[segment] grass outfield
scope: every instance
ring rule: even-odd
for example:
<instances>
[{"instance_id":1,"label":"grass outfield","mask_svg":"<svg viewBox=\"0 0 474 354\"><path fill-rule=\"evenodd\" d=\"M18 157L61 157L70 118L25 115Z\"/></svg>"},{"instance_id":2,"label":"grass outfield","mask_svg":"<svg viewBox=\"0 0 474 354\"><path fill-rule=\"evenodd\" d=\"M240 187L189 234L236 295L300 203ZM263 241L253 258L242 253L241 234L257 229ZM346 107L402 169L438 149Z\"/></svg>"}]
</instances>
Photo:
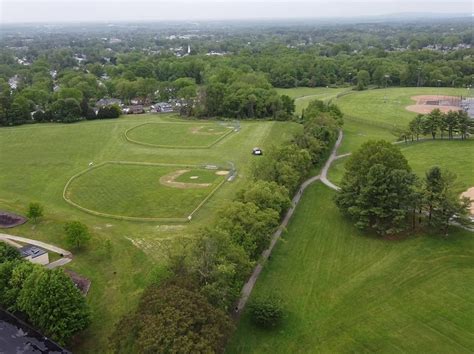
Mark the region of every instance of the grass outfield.
<instances>
[{"instance_id":1,"label":"grass outfield","mask_svg":"<svg viewBox=\"0 0 474 354\"><path fill-rule=\"evenodd\" d=\"M461 192L474 185L474 164L473 160L474 148L474 140L469 140L465 141L455 140L450 141L446 140L439 140L435 141L428 141L398 145L408 161L413 170L420 178L424 177L425 173L430 167L437 166L449 170L457 175L456 191ZM336 161L332 164L328 174L329 180L338 185L339 185L345 171L344 165L348 158L343 158Z\"/></svg>"},{"instance_id":2,"label":"grass outfield","mask_svg":"<svg viewBox=\"0 0 474 354\"><path fill-rule=\"evenodd\" d=\"M165 258L164 250L178 242L186 242L200 228L210 223L215 216L215 210L226 201L233 198L237 190L247 186L250 167L255 159L250 153L255 145L266 149L273 144L286 142L301 126L295 123L279 122L242 122L240 132L231 134L208 149L169 149L149 147L127 142L124 138L124 132L140 123L153 123L168 122L189 123L171 115L124 116L118 119L89 121L72 124L39 124L0 129L0 209L24 214L29 203L35 200L43 204L45 216L38 225L27 224L7 230L12 234L36 239L52 243L67 249L63 230L65 222L76 220L83 222L89 227L93 237L89 246L85 251L74 254L74 260L65 267L90 279L92 283L87 299L93 311L93 323L71 349L76 353L107 353L107 340L116 321L134 306L143 288L152 280L161 277ZM239 172L234 182L224 184L204 205L194 216L192 222L182 225L136 222L111 219L88 214L66 203L62 196L65 185L72 176L86 169L91 161L97 164L106 161L132 161L186 165L216 164L226 166L232 161ZM105 240L110 240L111 248L106 245Z\"/></svg>"},{"instance_id":3,"label":"grass outfield","mask_svg":"<svg viewBox=\"0 0 474 354\"><path fill-rule=\"evenodd\" d=\"M415 103L409 98L418 95L438 94L443 95L466 95L466 90L458 88L390 88L388 89L377 89L350 93L339 98L335 101L339 106L345 115L344 131L345 137L339 150L340 154L354 151L364 142L371 139L384 139L392 142L398 140L398 135L393 128L405 128L411 119L415 117L416 113L405 110L406 106ZM387 97L387 102L383 102L385 97Z\"/></svg>"},{"instance_id":4,"label":"grass outfield","mask_svg":"<svg viewBox=\"0 0 474 354\"><path fill-rule=\"evenodd\" d=\"M295 99L295 110L297 114L301 114L303 108L304 108L313 100L327 100L336 98L337 95L345 91L349 90L349 88L328 88L318 87L314 88L304 87L297 87L299 88L281 89L277 89L278 93L282 95L287 95L290 97Z\"/></svg>"},{"instance_id":5,"label":"grass outfield","mask_svg":"<svg viewBox=\"0 0 474 354\"><path fill-rule=\"evenodd\" d=\"M350 116L371 121L405 127L416 114L405 109L406 106L416 104L410 97L418 95L447 95L458 96L467 94L467 90L460 88L395 88L368 90L349 94L338 99L337 102L343 112Z\"/></svg>"},{"instance_id":6,"label":"grass outfield","mask_svg":"<svg viewBox=\"0 0 474 354\"><path fill-rule=\"evenodd\" d=\"M173 218L186 218L224 181L224 177L216 175L216 171L208 170L193 169L181 166L169 166L134 164L124 164L108 163L92 169L72 180L66 191L67 198L81 207L93 212L115 217L146 218L150 219ZM176 182L186 183L187 188L179 188L165 185L159 180L178 170L188 170L187 174L197 178L192 180L188 177L186 181L176 180ZM199 187L199 183L209 184L205 187Z\"/></svg>"},{"instance_id":7,"label":"grass outfield","mask_svg":"<svg viewBox=\"0 0 474 354\"><path fill-rule=\"evenodd\" d=\"M227 135L231 133L233 128L218 124L192 123L145 123L132 128L125 133L128 140L135 143L159 147L182 148L206 148L212 146Z\"/></svg>"},{"instance_id":8,"label":"grass outfield","mask_svg":"<svg viewBox=\"0 0 474 354\"><path fill-rule=\"evenodd\" d=\"M281 328L274 331L260 330L250 323L248 313L244 313L237 330L228 347L227 353L332 353L357 352L468 353L474 348L473 323L474 312L470 295L474 292L473 252L474 240L469 232L452 229L448 238L432 235L421 235L401 241L387 241L364 235L353 227L338 211L332 200L335 193L319 183L307 190L288 228L263 271L250 300L258 294L277 293L285 300L287 317Z\"/></svg>"}]
</instances>

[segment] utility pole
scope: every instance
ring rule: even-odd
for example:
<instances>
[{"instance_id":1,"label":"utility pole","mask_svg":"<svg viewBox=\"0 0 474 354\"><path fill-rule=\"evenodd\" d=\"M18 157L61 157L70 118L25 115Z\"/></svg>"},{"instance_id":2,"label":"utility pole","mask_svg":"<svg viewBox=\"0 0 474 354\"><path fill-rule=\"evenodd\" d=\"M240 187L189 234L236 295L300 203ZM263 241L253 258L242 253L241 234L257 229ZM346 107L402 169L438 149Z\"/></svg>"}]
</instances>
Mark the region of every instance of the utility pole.
<instances>
[{"instance_id":1,"label":"utility pole","mask_svg":"<svg viewBox=\"0 0 474 354\"><path fill-rule=\"evenodd\" d=\"M417 70L417 87L420 87L421 83L421 67L418 67Z\"/></svg>"},{"instance_id":2,"label":"utility pole","mask_svg":"<svg viewBox=\"0 0 474 354\"><path fill-rule=\"evenodd\" d=\"M384 103L388 102L387 101L387 91L388 81L390 77L390 75L386 74L384 75L385 81L385 88Z\"/></svg>"}]
</instances>

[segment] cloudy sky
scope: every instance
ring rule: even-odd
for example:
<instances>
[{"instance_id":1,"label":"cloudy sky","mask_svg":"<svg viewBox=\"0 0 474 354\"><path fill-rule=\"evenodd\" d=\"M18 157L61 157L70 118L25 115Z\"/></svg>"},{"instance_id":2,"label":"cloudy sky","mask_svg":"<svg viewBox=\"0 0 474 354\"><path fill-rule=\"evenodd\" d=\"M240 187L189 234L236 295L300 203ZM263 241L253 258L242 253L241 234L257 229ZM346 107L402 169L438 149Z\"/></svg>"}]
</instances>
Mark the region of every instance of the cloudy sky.
<instances>
[{"instance_id":1,"label":"cloudy sky","mask_svg":"<svg viewBox=\"0 0 474 354\"><path fill-rule=\"evenodd\" d=\"M413 12L426 13L433 13L472 14L472 0L294 0L167 0L0 0L0 23L55 22L95 22L168 20L208 20L237 19L276 19L354 17Z\"/></svg>"}]
</instances>

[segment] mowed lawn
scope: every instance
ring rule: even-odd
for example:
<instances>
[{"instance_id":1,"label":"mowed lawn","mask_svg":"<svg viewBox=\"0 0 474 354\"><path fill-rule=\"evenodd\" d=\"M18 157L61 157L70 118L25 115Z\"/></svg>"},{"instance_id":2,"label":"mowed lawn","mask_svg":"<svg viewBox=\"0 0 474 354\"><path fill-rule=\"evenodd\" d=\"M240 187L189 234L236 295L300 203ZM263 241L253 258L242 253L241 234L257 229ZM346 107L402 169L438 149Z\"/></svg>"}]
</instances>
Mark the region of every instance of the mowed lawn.
<instances>
[{"instance_id":1,"label":"mowed lawn","mask_svg":"<svg viewBox=\"0 0 474 354\"><path fill-rule=\"evenodd\" d=\"M227 349L227 353L340 353L355 352L390 353L400 352L419 353L471 353L474 346L474 307L472 301L474 290L474 240L470 232L452 229L448 238L425 234L398 241L388 241L365 235L354 228L338 211L333 202L334 192L319 183L307 190L288 229L264 269L250 300L261 294L279 294L285 302L286 319L280 328L273 330L259 330L250 322L248 312L244 313L238 328Z\"/></svg>"},{"instance_id":2,"label":"mowed lawn","mask_svg":"<svg viewBox=\"0 0 474 354\"><path fill-rule=\"evenodd\" d=\"M297 114L301 114L303 108L304 108L313 100L321 100L325 101L336 98L338 94L339 94L350 89L351 88L331 88L317 87L313 88L307 87L300 87L296 88L282 89L277 89L279 94L286 95L290 97L295 99L295 110Z\"/></svg>"},{"instance_id":3,"label":"mowed lawn","mask_svg":"<svg viewBox=\"0 0 474 354\"><path fill-rule=\"evenodd\" d=\"M409 122L416 114L405 109L406 106L416 104L410 97L420 95L429 95L464 96L469 92L465 89L459 88L435 88L424 87L420 88L394 88L369 90L352 93L339 98L336 103L340 106L341 109L346 115L378 123L387 124L402 127L407 126Z\"/></svg>"},{"instance_id":4,"label":"mowed lawn","mask_svg":"<svg viewBox=\"0 0 474 354\"><path fill-rule=\"evenodd\" d=\"M109 163L92 169L72 180L66 192L68 199L80 206L89 210L113 216L122 217L147 218L187 218L190 214L218 185L224 178L218 175L212 170L206 170L192 169L180 166L164 166L154 165ZM185 181L189 184L188 188L178 188L162 184L160 179L179 170L189 170L188 173L199 178ZM194 186L198 183L210 184L206 187Z\"/></svg>"},{"instance_id":5,"label":"mowed lawn","mask_svg":"<svg viewBox=\"0 0 474 354\"><path fill-rule=\"evenodd\" d=\"M127 138L131 141L143 144L154 145L158 147L185 148L195 147L196 148L204 148L209 147L217 142L228 134L232 132L233 128L224 123L220 124L190 123L175 122L173 123L161 122L159 123L148 123L137 125L126 132Z\"/></svg>"},{"instance_id":6,"label":"mowed lawn","mask_svg":"<svg viewBox=\"0 0 474 354\"><path fill-rule=\"evenodd\" d=\"M474 186L474 139L462 141L460 140L445 140L427 141L404 144L398 144L402 152L407 159L414 172L421 178L423 178L427 170L433 166L437 166L450 171L456 174L457 178L455 189L460 192L465 190L470 187ZM345 171L344 166L349 157L345 157L336 161L332 164L328 174L329 180L339 185Z\"/></svg>"},{"instance_id":7,"label":"mowed lawn","mask_svg":"<svg viewBox=\"0 0 474 354\"><path fill-rule=\"evenodd\" d=\"M377 89L350 93L341 97L334 101L341 109L345 115L344 131L345 135L344 140L339 150L341 154L354 151L364 142L371 139L384 139L390 141L395 141L399 138L399 134L398 130L406 128L410 120L414 118L416 114L405 109L406 106L416 103L410 97L420 95L451 95L455 96L466 95L466 89L456 88L398 88Z\"/></svg>"},{"instance_id":8,"label":"mowed lawn","mask_svg":"<svg viewBox=\"0 0 474 354\"><path fill-rule=\"evenodd\" d=\"M31 222L8 230L11 234L45 241L67 249L64 232L64 224L69 221L80 221L87 225L92 235L90 245L82 252L74 252L74 260L65 267L90 279L92 283L87 299L92 308L92 324L69 349L76 353L106 353L109 337L115 324L121 316L135 306L136 302L145 286L154 280L160 279L166 259L164 251L178 242L188 242L201 227L209 224L215 216L216 209L235 196L237 191L249 183L249 172L255 158L251 154L252 148L257 145L265 150L274 145L283 144L302 127L295 123L257 121L242 122L240 132L231 134L208 149L170 149L150 147L131 143L124 138L125 131L142 123L172 122L190 124L174 115L129 115L118 119L89 121L72 124L39 124L0 129L0 209L25 214L29 202L36 201L43 205L45 217L35 226ZM232 161L239 172L233 183L225 183L203 206L194 216L192 222L184 224L171 224L117 220L88 214L66 203L62 196L65 185L72 176L88 168L90 161L96 165L106 161L128 161L185 165L215 164L228 167ZM150 189L145 185L144 194Z\"/></svg>"}]
</instances>

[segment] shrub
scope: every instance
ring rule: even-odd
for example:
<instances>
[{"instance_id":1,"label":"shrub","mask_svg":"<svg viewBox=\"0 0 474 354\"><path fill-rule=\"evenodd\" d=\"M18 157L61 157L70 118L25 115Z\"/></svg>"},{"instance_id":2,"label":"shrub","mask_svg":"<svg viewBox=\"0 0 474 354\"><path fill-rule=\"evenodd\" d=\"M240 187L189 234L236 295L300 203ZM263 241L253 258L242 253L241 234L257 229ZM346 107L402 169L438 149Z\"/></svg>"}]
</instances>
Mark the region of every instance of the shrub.
<instances>
[{"instance_id":1,"label":"shrub","mask_svg":"<svg viewBox=\"0 0 474 354\"><path fill-rule=\"evenodd\" d=\"M38 203L33 202L29 204L28 210L27 217L32 219L35 224L39 218L43 216L43 207Z\"/></svg>"},{"instance_id":2,"label":"shrub","mask_svg":"<svg viewBox=\"0 0 474 354\"><path fill-rule=\"evenodd\" d=\"M66 233L66 240L68 244L71 248L75 248L77 249L81 248L86 245L90 238L90 234L88 230L87 226L77 221L73 221L66 224L64 228Z\"/></svg>"},{"instance_id":3,"label":"shrub","mask_svg":"<svg viewBox=\"0 0 474 354\"><path fill-rule=\"evenodd\" d=\"M281 299L273 295L268 295L266 296L260 297L254 300L249 304L249 308L252 322L258 326L264 328L270 328L277 327L282 321L284 312L282 303Z\"/></svg>"},{"instance_id":4,"label":"shrub","mask_svg":"<svg viewBox=\"0 0 474 354\"><path fill-rule=\"evenodd\" d=\"M4 242L0 242L0 263L1 263L18 259L21 259L20 254L17 249Z\"/></svg>"}]
</instances>

